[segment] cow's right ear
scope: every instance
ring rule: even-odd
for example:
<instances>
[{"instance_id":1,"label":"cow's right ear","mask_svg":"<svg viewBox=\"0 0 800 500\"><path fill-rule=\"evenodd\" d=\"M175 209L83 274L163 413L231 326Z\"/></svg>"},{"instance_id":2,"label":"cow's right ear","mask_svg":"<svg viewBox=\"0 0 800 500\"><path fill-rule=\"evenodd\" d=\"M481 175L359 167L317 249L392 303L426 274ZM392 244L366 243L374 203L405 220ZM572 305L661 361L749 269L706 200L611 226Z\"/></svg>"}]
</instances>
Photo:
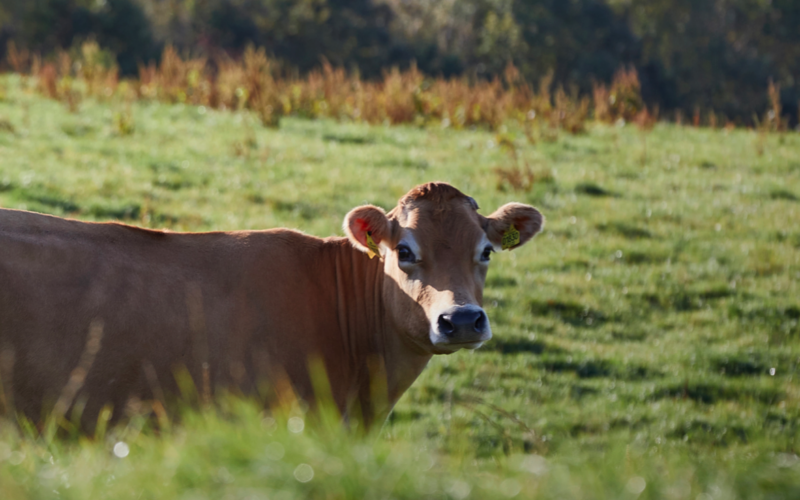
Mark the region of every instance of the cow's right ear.
<instances>
[{"instance_id":1,"label":"cow's right ear","mask_svg":"<svg viewBox=\"0 0 800 500\"><path fill-rule=\"evenodd\" d=\"M391 246L392 224L383 209L370 205L364 205L353 209L345 216L343 228L347 236L353 245L360 250L372 256L381 254L380 246L383 241L386 247Z\"/></svg>"},{"instance_id":2,"label":"cow's right ear","mask_svg":"<svg viewBox=\"0 0 800 500\"><path fill-rule=\"evenodd\" d=\"M486 219L485 230L489 239L493 245L501 247L503 250L515 248L524 244L541 231L544 223L544 218L538 210L531 206L518 203L508 203L497 210Z\"/></svg>"}]
</instances>

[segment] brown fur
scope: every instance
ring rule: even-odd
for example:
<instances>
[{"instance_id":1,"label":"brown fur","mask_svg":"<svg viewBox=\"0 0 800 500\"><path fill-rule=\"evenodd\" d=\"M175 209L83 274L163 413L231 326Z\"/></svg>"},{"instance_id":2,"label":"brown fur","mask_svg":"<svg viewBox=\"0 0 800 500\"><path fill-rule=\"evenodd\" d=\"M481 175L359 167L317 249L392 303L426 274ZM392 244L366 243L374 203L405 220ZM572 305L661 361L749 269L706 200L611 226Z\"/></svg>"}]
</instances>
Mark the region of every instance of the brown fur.
<instances>
[{"instance_id":1,"label":"brown fur","mask_svg":"<svg viewBox=\"0 0 800 500\"><path fill-rule=\"evenodd\" d=\"M90 429L103 405L111 404L117 417L130 399L152 400L179 393L176 375L187 369L201 395L223 388L277 398L277 390L290 384L297 395L313 403L314 387L308 365L322 361L335 403L343 413L369 422L386 414L437 351L425 339L430 298L444 293L458 300L480 301L485 274L472 272L472 249L463 250L482 235L488 220L477 214L461 192L445 184L430 184L413 189L388 216L376 207L359 207L350 214L366 213L369 224L379 224L377 235L384 242L384 260L366 258L359 226L346 219L348 238L321 239L290 230L183 233L144 230L115 223L88 223L20 211L0 209L0 402L38 422L52 409L85 357L90 329L101 327L100 349L92 358L73 402L84 406L83 424ZM391 250L405 231L414 230L431 257L420 286L412 291Z\"/></svg>"}]
</instances>

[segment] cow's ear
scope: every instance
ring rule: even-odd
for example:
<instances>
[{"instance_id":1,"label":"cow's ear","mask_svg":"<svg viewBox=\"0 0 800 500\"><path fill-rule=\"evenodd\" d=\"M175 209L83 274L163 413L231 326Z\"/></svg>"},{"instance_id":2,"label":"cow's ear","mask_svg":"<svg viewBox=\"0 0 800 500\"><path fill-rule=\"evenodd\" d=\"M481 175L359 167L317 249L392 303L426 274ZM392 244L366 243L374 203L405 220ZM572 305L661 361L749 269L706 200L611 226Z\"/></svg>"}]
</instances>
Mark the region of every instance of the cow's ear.
<instances>
[{"instance_id":1,"label":"cow's ear","mask_svg":"<svg viewBox=\"0 0 800 500\"><path fill-rule=\"evenodd\" d=\"M544 222L542 214L534 207L518 203L508 203L497 210L487 218L485 229L488 239L497 247L504 249L512 249L522 245L528 241L542 229Z\"/></svg>"},{"instance_id":2,"label":"cow's ear","mask_svg":"<svg viewBox=\"0 0 800 500\"><path fill-rule=\"evenodd\" d=\"M348 238L355 247L371 256L381 253L379 247L383 241L387 246L391 246L392 225L383 209L369 204L352 209L345 217L343 227Z\"/></svg>"}]
</instances>

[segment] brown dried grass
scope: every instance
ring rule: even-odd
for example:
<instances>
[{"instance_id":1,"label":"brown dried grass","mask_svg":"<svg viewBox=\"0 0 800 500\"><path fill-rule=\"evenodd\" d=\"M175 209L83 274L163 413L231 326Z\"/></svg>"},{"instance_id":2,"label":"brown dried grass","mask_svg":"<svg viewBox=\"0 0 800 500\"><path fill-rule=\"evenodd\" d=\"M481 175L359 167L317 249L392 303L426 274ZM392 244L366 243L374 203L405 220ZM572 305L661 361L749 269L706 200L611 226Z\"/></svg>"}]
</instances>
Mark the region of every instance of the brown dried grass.
<instances>
[{"instance_id":1,"label":"brown dried grass","mask_svg":"<svg viewBox=\"0 0 800 500\"><path fill-rule=\"evenodd\" d=\"M632 68L621 68L616 73L609 87L597 83L593 84L594 115L596 120L608 123L616 122L621 119L627 122L632 121L645 105L641 96L641 85L636 70Z\"/></svg>"},{"instance_id":2,"label":"brown dried grass","mask_svg":"<svg viewBox=\"0 0 800 500\"><path fill-rule=\"evenodd\" d=\"M171 46L166 47L159 64L140 65L138 79L120 83L117 67L105 67L100 61L100 48L90 41L71 57L67 52L60 53L55 61L42 62L40 58L23 53L10 44L9 57L20 71L28 69L37 79L39 93L60 100L75 111L83 96L104 99L119 96L128 101L139 99L204 106L217 109L253 110L265 126L276 126L282 116L291 115L372 123L430 125L458 128L481 127L497 130L511 120L521 123L530 141L555 139L560 131L576 134L585 132L585 124L591 112L591 99L553 87L553 73L545 74L536 87L524 79L517 68L509 63L502 76L489 80L471 80L465 77L448 79L426 77L414 64L404 70L393 68L384 72L381 79L366 80L324 61L319 68L302 77L282 75L278 64L267 56L264 49L247 48L240 61L233 60L224 55L208 58L184 58ZM602 91L621 97L598 112L603 116L609 113L631 119L641 107L638 78L634 70L620 70L608 91L599 86L595 88L595 116Z\"/></svg>"}]
</instances>

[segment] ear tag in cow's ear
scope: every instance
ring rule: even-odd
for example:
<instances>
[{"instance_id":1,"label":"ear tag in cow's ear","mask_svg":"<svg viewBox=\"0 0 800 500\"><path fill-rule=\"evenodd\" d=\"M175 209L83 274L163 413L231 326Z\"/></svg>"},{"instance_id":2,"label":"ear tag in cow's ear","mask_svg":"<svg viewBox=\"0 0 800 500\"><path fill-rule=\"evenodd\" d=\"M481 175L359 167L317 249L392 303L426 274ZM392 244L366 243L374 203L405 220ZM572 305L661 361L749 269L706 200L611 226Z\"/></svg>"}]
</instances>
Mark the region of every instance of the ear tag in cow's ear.
<instances>
[{"instance_id":1,"label":"ear tag in cow's ear","mask_svg":"<svg viewBox=\"0 0 800 500\"><path fill-rule=\"evenodd\" d=\"M512 223L503 235L501 241L503 250L508 250L520 243L520 234L518 230L517 231Z\"/></svg>"},{"instance_id":2,"label":"ear tag in cow's ear","mask_svg":"<svg viewBox=\"0 0 800 500\"><path fill-rule=\"evenodd\" d=\"M380 255L380 252L378 246L372 238L370 231L366 231L366 240L369 251L368 252L370 259L374 258L376 255Z\"/></svg>"}]
</instances>

